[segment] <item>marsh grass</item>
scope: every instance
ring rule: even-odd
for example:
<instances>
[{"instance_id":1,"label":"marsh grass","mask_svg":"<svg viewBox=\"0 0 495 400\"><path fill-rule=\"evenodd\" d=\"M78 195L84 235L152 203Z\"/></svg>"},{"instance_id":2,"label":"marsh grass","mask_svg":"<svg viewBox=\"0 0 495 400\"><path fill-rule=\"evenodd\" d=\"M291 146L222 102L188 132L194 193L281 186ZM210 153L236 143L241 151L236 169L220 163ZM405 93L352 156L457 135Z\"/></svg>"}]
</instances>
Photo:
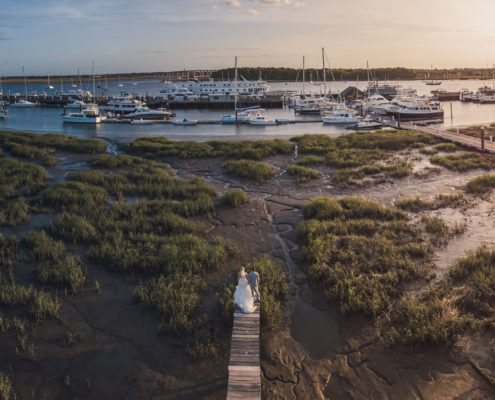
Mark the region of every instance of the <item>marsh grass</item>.
<instances>
[{"instance_id":1,"label":"marsh grass","mask_svg":"<svg viewBox=\"0 0 495 400\"><path fill-rule=\"evenodd\" d=\"M386 152L418 148L439 143L439 140L428 135L416 131L396 130L383 130L371 132L355 132L335 138L331 138L326 135L306 135L292 138L291 141L297 142L300 154L325 154L343 149L352 150L352 149L373 150L372 155L377 156L379 151L384 151ZM354 166L365 164L369 162L364 160L358 164L354 162ZM366 157L366 153L358 153L364 157Z\"/></svg>"},{"instance_id":2,"label":"marsh grass","mask_svg":"<svg viewBox=\"0 0 495 400\"><path fill-rule=\"evenodd\" d=\"M323 176L321 172L313 169L298 165L291 165L287 170L287 174L297 176L297 180L298 184L306 183L312 180L319 179Z\"/></svg>"},{"instance_id":3,"label":"marsh grass","mask_svg":"<svg viewBox=\"0 0 495 400\"><path fill-rule=\"evenodd\" d=\"M478 153L469 152L467 153L444 155L444 156L437 155L430 158L430 161L434 164L440 165L448 169L456 171L461 172L473 169L488 169L490 168L488 163L482 159Z\"/></svg>"},{"instance_id":4,"label":"marsh grass","mask_svg":"<svg viewBox=\"0 0 495 400\"><path fill-rule=\"evenodd\" d=\"M487 246L483 245L477 249L469 252L463 257L458 260L451 271L450 276L454 283L458 288L459 293L456 297L456 306L466 315L472 316L477 322L482 329L488 329L495 333L495 251Z\"/></svg>"},{"instance_id":5,"label":"marsh grass","mask_svg":"<svg viewBox=\"0 0 495 400\"><path fill-rule=\"evenodd\" d=\"M334 181L338 184L345 187L352 185L363 185L369 183L380 183L384 182L389 178L402 178L412 174L412 163L407 160L401 160L393 159L385 164L380 164L378 163L362 166L356 169L346 168L338 170L334 175ZM363 181L364 178L368 178L368 181Z\"/></svg>"},{"instance_id":6,"label":"marsh grass","mask_svg":"<svg viewBox=\"0 0 495 400\"><path fill-rule=\"evenodd\" d=\"M407 282L424 279L431 264L432 248L423 243L421 229L408 221L407 215L401 211L383 206L375 202L355 197L346 197L339 199L323 198L312 199L302 210L306 220L297 227L298 236L303 240L305 258L310 263L309 275L312 282L322 288L328 300L336 304L343 314L361 312L374 317L378 317L389 310L393 302L400 294L400 286Z\"/></svg>"},{"instance_id":7,"label":"marsh grass","mask_svg":"<svg viewBox=\"0 0 495 400\"><path fill-rule=\"evenodd\" d=\"M248 160L239 160L235 161L229 161L223 164L223 168L226 170L227 174L239 177L251 179L261 182L267 180L275 175L275 168L271 165L263 162L259 162Z\"/></svg>"},{"instance_id":8,"label":"marsh grass","mask_svg":"<svg viewBox=\"0 0 495 400\"><path fill-rule=\"evenodd\" d=\"M86 282L86 277L87 273L79 257L68 252L63 242L57 241L49 236L45 231L28 233L23 239L23 243L27 247L29 259L36 264L37 277L39 281L50 285L62 287L74 294L79 292L82 287Z\"/></svg>"},{"instance_id":9,"label":"marsh grass","mask_svg":"<svg viewBox=\"0 0 495 400\"><path fill-rule=\"evenodd\" d=\"M98 237L96 229L93 226L85 217L64 212L48 225L48 231L52 237L58 238L70 243L77 244L87 244L94 243Z\"/></svg>"},{"instance_id":10,"label":"marsh grass","mask_svg":"<svg viewBox=\"0 0 495 400\"><path fill-rule=\"evenodd\" d=\"M305 166L310 165L320 165L324 163L325 161L324 157L312 155L306 155L299 159L298 160L296 164L299 165Z\"/></svg>"},{"instance_id":11,"label":"marsh grass","mask_svg":"<svg viewBox=\"0 0 495 400\"><path fill-rule=\"evenodd\" d=\"M395 204L397 208L408 211L413 212L418 212L426 210L433 210L450 207L452 208L459 207L465 204L465 198L460 194L440 194L432 201L428 201L421 199L418 195L414 198L402 198L397 200Z\"/></svg>"},{"instance_id":12,"label":"marsh grass","mask_svg":"<svg viewBox=\"0 0 495 400\"><path fill-rule=\"evenodd\" d=\"M487 193L492 191L493 188L495 188L495 174L486 174L479 176L472 179L467 183L466 188L467 192L478 195Z\"/></svg>"},{"instance_id":13,"label":"marsh grass","mask_svg":"<svg viewBox=\"0 0 495 400\"><path fill-rule=\"evenodd\" d=\"M197 320L196 316L200 300L199 292L203 285L199 278L186 274L173 276L173 279L162 276L151 280L147 283L138 285L134 291L135 298L157 310L162 315L162 321L160 325L160 330L165 333L187 334L191 334L196 326Z\"/></svg>"},{"instance_id":14,"label":"marsh grass","mask_svg":"<svg viewBox=\"0 0 495 400\"><path fill-rule=\"evenodd\" d=\"M58 318L60 305L60 301L56 296L46 292L38 290L30 286L17 285L13 283L8 283L5 281L0 281L0 304L6 306L12 307L15 306L24 306L26 310L30 312L31 316L36 320L42 320L52 318Z\"/></svg>"},{"instance_id":15,"label":"marsh grass","mask_svg":"<svg viewBox=\"0 0 495 400\"><path fill-rule=\"evenodd\" d=\"M231 326L233 322L233 316L235 309L234 297L235 287L236 286L232 283L225 285L216 293L218 304L219 311L223 321L228 325Z\"/></svg>"},{"instance_id":16,"label":"marsh grass","mask_svg":"<svg viewBox=\"0 0 495 400\"><path fill-rule=\"evenodd\" d=\"M286 298L288 288L287 285L287 279L280 264L269 258L265 257L261 257L255 259L245 267L248 274L254 267L260 276L260 281L259 286L261 298L260 317L263 328L267 330L273 330L280 326L283 321L282 305Z\"/></svg>"},{"instance_id":17,"label":"marsh grass","mask_svg":"<svg viewBox=\"0 0 495 400\"><path fill-rule=\"evenodd\" d=\"M186 354L187 354L195 359L209 359L217 357L218 353L217 346L217 334L216 329L211 328L208 324L205 323L195 330L192 338L186 347Z\"/></svg>"},{"instance_id":18,"label":"marsh grass","mask_svg":"<svg viewBox=\"0 0 495 400\"><path fill-rule=\"evenodd\" d=\"M43 206L62 211L66 210L69 211L82 213L89 212L98 208L106 203L108 199L107 191L103 188L80 182L70 181L54 183L39 194L39 203Z\"/></svg>"},{"instance_id":19,"label":"marsh grass","mask_svg":"<svg viewBox=\"0 0 495 400\"><path fill-rule=\"evenodd\" d=\"M0 400L11 400L15 399L15 393L14 386L11 379L9 375L0 372Z\"/></svg>"},{"instance_id":20,"label":"marsh grass","mask_svg":"<svg viewBox=\"0 0 495 400\"><path fill-rule=\"evenodd\" d=\"M24 223L28 221L30 217L31 208L25 198L21 197L5 202L3 207L0 210L0 226L5 226L12 227Z\"/></svg>"},{"instance_id":21,"label":"marsh grass","mask_svg":"<svg viewBox=\"0 0 495 400\"><path fill-rule=\"evenodd\" d=\"M21 196L29 196L37 194L46 184L48 180L48 177L44 168L40 166L5 158L0 160L0 201L4 201L6 199Z\"/></svg>"},{"instance_id":22,"label":"marsh grass","mask_svg":"<svg viewBox=\"0 0 495 400\"><path fill-rule=\"evenodd\" d=\"M239 189L235 189L224 193L222 197L222 204L232 207L237 208L244 204L249 202L250 200L248 196L247 196L245 192Z\"/></svg>"},{"instance_id":23,"label":"marsh grass","mask_svg":"<svg viewBox=\"0 0 495 400\"><path fill-rule=\"evenodd\" d=\"M294 148L293 144L286 141L277 139L273 140L249 141L234 142L230 141L209 141L205 142L183 141L173 141L164 137L142 137L135 140L128 146L127 151L132 154L139 155L145 157L162 158L167 157L194 158L206 158L219 157L243 159L258 160L277 154L290 154Z\"/></svg>"},{"instance_id":24,"label":"marsh grass","mask_svg":"<svg viewBox=\"0 0 495 400\"><path fill-rule=\"evenodd\" d=\"M103 154L97 156L93 158L89 161L90 166L94 168L116 169L133 167L135 166L149 163L149 161L142 158L128 155L117 155Z\"/></svg>"},{"instance_id":25,"label":"marsh grass","mask_svg":"<svg viewBox=\"0 0 495 400\"><path fill-rule=\"evenodd\" d=\"M442 300L436 296L431 295L418 299L411 296L406 296L400 300L394 309L391 315L392 326L387 335L390 342L400 344L429 346L448 345L452 345L458 334L466 327L466 320L451 312Z\"/></svg>"},{"instance_id":26,"label":"marsh grass","mask_svg":"<svg viewBox=\"0 0 495 400\"><path fill-rule=\"evenodd\" d=\"M82 139L72 136L61 134L48 134L40 135L35 133L21 132L0 131L0 147L16 145L26 146L27 149L36 148L42 152L51 152L50 149L63 150L78 153L86 153L91 154L104 153L106 150L106 144L103 140L91 139Z\"/></svg>"}]
</instances>

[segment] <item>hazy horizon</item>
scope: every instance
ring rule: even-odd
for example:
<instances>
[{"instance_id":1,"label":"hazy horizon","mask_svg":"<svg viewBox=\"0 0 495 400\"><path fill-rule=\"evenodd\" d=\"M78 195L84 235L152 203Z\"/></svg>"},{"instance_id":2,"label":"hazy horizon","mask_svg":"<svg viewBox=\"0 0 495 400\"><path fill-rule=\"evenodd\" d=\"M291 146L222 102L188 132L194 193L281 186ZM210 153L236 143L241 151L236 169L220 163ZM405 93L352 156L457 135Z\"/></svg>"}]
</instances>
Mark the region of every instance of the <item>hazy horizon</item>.
<instances>
[{"instance_id":1,"label":"hazy horizon","mask_svg":"<svg viewBox=\"0 0 495 400\"><path fill-rule=\"evenodd\" d=\"M47 0L41 3L30 0L10 1L0 0L0 73L18 77L24 64L27 75L76 74L78 67L83 75L90 72L91 62L95 60L97 73L151 72L190 69L218 69L232 67L234 56L239 56L239 66L254 66L263 67L280 66L300 68L304 53L307 67L321 68L321 47L325 47L330 65L335 68L364 68L368 59L371 68L403 66L409 68L491 68L495 61L492 21L495 16L495 5L486 0L473 0L468 7L459 0L430 2L419 0L413 4L402 1L384 0L377 4L368 0L186 0L163 3L157 0L134 1L124 0L89 0L81 4L74 0Z\"/></svg>"}]
</instances>

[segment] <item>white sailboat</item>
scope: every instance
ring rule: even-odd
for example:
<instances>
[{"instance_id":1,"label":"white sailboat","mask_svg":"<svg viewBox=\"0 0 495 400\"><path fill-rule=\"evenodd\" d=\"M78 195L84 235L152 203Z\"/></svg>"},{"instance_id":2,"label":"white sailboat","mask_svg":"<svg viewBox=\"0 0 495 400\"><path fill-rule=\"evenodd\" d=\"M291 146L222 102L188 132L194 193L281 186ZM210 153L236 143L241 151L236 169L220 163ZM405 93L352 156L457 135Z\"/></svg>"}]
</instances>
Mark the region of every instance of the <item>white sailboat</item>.
<instances>
[{"instance_id":1,"label":"white sailboat","mask_svg":"<svg viewBox=\"0 0 495 400\"><path fill-rule=\"evenodd\" d=\"M15 103L11 104L12 107L22 107L26 108L31 107L35 107L36 104L28 100L27 83L27 82L24 70L24 66L23 65L22 70L24 78L25 94L25 99L22 99L18 101Z\"/></svg>"}]
</instances>

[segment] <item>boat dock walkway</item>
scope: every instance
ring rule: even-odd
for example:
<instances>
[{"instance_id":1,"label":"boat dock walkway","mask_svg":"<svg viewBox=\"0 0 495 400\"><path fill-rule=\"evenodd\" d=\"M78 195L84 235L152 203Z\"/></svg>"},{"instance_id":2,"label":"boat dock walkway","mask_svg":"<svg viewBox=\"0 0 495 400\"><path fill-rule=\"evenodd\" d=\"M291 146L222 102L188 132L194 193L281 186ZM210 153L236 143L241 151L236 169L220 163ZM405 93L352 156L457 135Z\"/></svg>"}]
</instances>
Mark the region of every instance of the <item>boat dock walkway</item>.
<instances>
[{"instance_id":1,"label":"boat dock walkway","mask_svg":"<svg viewBox=\"0 0 495 400\"><path fill-rule=\"evenodd\" d=\"M492 137L488 135L483 141L483 139L470 136L459 133L459 129L455 132L444 130L430 126L418 126L411 122L409 123L400 122L400 124L395 120L389 120L383 119L382 122L391 127L402 129L418 131L448 141L481 151L492 153L495 153L495 143Z\"/></svg>"},{"instance_id":2,"label":"boat dock walkway","mask_svg":"<svg viewBox=\"0 0 495 400\"><path fill-rule=\"evenodd\" d=\"M261 400L261 381L260 358L260 311L258 305L255 312L248 314L243 313L240 309L236 308L234 315L230 356L230 360L228 368L229 375L228 380L227 400Z\"/></svg>"}]
</instances>

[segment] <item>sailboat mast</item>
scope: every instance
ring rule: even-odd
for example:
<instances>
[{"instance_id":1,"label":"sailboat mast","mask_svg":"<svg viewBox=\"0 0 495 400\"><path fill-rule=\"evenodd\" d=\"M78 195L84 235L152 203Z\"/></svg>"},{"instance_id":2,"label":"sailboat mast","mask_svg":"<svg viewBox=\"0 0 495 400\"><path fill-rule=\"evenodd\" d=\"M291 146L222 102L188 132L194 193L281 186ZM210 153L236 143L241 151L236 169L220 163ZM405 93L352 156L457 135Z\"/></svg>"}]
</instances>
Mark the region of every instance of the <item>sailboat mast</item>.
<instances>
[{"instance_id":1,"label":"sailboat mast","mask_svg":"<svg viewBox=\"0 0 495 400\"><path fill-rule=\"evenodd\" d=\"M24 66L22 66L22 70L24 78L25 94L25 95L26 101L28 97L27 92L27 84L26 77L25 73Z\"/></svg>"},{"instance_id":2,"label":"sailboat mast","mask_svg":"<svg viewBox=\"0 0 495 400\"><path fill-rule=\"evenodd\" d=\"M96 105L96 100L95 83L95 63L93 60L92 65L92 75L93 93L93 101Z\"/></svg>"},{"instance_id":3,"label":"sailboat mast","mask_svg":"<svg viewBox=\"0 0 495 400\"><path fill-rule=\"evenodd\" d=\"M63 94L64 90L63 85L63 77L61 73L60 77L61 85L61 92L59 93Z\"/></svg>"},{"instance_id":4,"label":"sailboat mast","mask_svg":"<svg viewBox=\"0 0 495 400\"><path fill-rule=\"evenodd\" d=\"M303 74L302 78L303 82L303 96L305 96L305 57L303 54Z\"/></svg>"},{"instance_id":5,"label":"sailboat mast","mask_svg":"<svg viewBox=\"0 0 495 400\"><path fill-rule=\"evenodd\" d=\"M237 83L238 75L237 65L238 59L236 55L235 57L235 96L234 100L235 110L235 120L237 125L238 123L238 112L237 108L238 94L238 87Z\"/></svg>"},{"instance_id":6,"label":"sailboat mast","mask_svg":"<svg viewBox=\"0 0 495 400\"><path fill-rule=\"evenodd\" d=\"M322 52L323 68L323 74L324 92L324 98L326 98L326 76L325 59L325 52L324 48L322 48Z\"/></svg>"}]
</instances>

